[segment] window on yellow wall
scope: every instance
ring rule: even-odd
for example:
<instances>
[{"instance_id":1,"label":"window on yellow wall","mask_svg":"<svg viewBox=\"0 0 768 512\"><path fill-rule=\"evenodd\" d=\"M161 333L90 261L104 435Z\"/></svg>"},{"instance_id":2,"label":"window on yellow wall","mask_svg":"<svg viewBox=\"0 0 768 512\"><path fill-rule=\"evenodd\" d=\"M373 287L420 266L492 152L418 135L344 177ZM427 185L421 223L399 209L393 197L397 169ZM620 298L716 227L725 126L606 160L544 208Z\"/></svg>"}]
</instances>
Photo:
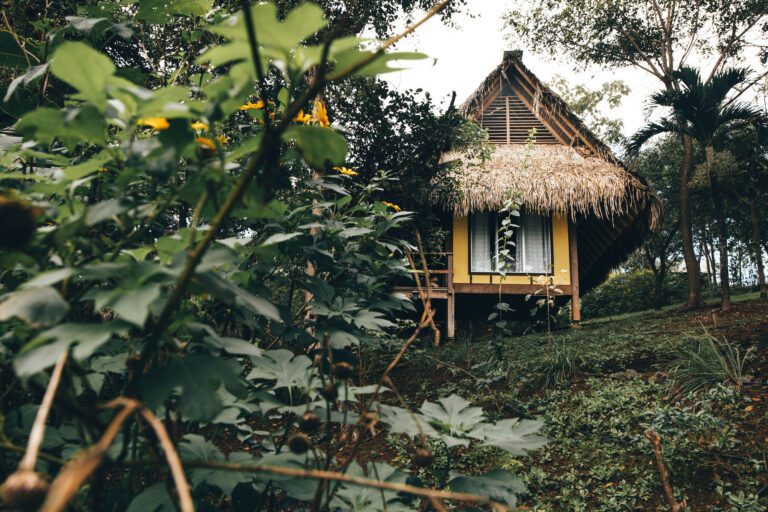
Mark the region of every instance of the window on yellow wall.
<instances>
[{"instance_id":1,"label":"window on yellow wall","mask_svg":"<svg viewBox=\"0 0 768 512\"><path fill-rule=\"evenodd\" d=\"M532 214L523 214L512 219L515 224L513 237L510 245L513 268L512 273L533 274L543 274L551 272L552 264L552 248L551 219L547 216ZM497 273L502 263L499 259L499 239L500 217L498 213L492 212L479 212L470 215L469 219L470 271L474 273Z\"/></svg>"}]
</instances>

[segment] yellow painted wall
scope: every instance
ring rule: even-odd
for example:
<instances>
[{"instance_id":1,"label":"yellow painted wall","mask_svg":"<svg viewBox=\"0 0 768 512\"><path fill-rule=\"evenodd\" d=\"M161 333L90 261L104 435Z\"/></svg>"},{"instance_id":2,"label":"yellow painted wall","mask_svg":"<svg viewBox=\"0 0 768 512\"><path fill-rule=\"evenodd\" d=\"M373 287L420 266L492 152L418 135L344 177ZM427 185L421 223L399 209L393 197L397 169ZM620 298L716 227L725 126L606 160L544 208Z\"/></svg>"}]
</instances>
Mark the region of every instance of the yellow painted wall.
<instances>
[{"instance_id":1,"label":"yellow painted wall","mask_svg":"<svg viewBox=\"0 0 768 512\"><path fill-rule=\"evenodd\" d=\"M453 226L454 283L470 283L499 284L502 276L487 274L473 274L470 282L469 265L469 233L467 217L454 217ZM553 264L555 285L571 285L570 273L568 231L568 221L566 215L556 215L552 217L553 253ZM504 279L504 284L530 284L530 275L507 275ZM538 275L533 275L535 284Z\"/></svg>"}]
</instances>

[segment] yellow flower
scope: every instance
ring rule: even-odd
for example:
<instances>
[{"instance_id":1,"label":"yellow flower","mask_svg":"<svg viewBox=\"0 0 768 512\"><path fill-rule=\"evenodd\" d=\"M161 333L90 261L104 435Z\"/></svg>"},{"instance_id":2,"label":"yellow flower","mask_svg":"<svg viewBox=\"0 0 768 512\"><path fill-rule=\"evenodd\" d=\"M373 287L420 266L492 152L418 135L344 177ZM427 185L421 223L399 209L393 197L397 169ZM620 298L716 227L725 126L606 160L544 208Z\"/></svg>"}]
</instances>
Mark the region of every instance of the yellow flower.
<instances>
[{"instance_id":1,"label":"yellow flower","mask_svg":"<svg viewBox=\"0 0 768 512\"><path fill-rule=\"evenodd\" d=\"M390 208L391 208L397 212L401 211L401 208L397 205L393 203L385 201L382 201L383 204Z\"/></svg>"},{"instance_id":2,"label":"yellow flower","mask_svg":"<svg viewBox=\"0 0 768 512\"><path fill-rule=\"evenodd\" d=\"M168 129L171 126L166 118L158 117L154 117L150 118L141 118L137 120L137 126L144 126L153 128L155 130L160 131Z\"/></svg>"},{"instance_id":3,"label":"yellow flower","mask_svg":"<svg viewBox=\"0 0 768 512\"><path fill-rule=\"evenodd\" d=\"M197 121L197 122L191 124L191 126L195 131L207 130L209 129L209 125L201 121Z\"/></svg>"},{"instance_id":4,"label":"yellow flower","mask_svg":"<svg viewBox=\"0 0 768 512\"><path fill-rule=\"evenodd\" d=\"M264 108L264 102L261 100L259 100L255 103L249 101L240 107L240 110L244 111L249 110L259 110Z\"/></svg>"},{"instance_id":5,"label":"yellow flower","mask_svg":"<svg viewBox=\"0 0 768 512\"><path fill-rule=\"evenodd\" d=\"M223 146L228 144L229 143L229 139L224 135L219 135L216 137L219 143Z\"/></svg>"},{"instance_id":6,"label":"yellow flower","mask_svg":"<svg viewBox=\"0 0 768 512\"><path fill-rule=\"evenodd\" d=\"M299 111L299 112L293 120L295 122L306 124L310 124L311 123L313 119L311 115L307 114L304 113L303 109Z\"/></svg>"},{"instance_id":7,"label":"yellow flower","mask_svg":"<svg viewBox=\"0 0 768 512\"><path fill-rule=\"evenodd\" d=\"M330 121L328 117L326 105L322 101L316 100L314 103L313 113L312 116L315 122L319 125L325 127L330 127Z\"/></svg>"},{"instance_id":8,"label":"yellow flower","mask_svg":"<svg viewBox=\"0 0 768 512\"><path fill-rule=\"evenodd\" d=\"M344 174L350 176L355 176L359 173L355 171L345 167L333 167L333 170L335 170L342 174Z\"/></svg>"},{"instance_id":9,"label":"yellow flower","mask_svg":"<svg viewBox=\"0 0 768 512\"><path fill-rule=\"evenodd\" d=\"M216 151L217 147L213 140L209 138L201 137L197 137L195 140L204 148L209 150Z\"/></svg>"}]
</instances>

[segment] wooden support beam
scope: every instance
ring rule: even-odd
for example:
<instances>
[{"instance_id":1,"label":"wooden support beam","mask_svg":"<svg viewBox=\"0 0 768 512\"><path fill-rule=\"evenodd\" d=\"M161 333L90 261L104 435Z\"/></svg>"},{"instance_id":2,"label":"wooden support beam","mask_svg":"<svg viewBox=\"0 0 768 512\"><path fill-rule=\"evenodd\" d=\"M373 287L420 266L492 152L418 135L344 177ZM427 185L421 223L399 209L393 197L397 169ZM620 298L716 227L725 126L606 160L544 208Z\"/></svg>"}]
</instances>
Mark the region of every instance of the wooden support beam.
<instances>
[{"instance_id":1,"label":"wooden support beam","mask_svg":"<svg viewBox=\"0 0 768 512\"><path fill-rule=\"evenodd\" d=\"M455 283L454 286L455 293L460 294L497 294L501 291L502 294L509 295L523 295L546 296L546 291L544 285L535 284L531 285L527 284L508 284L474 283ZM557 286L557 288L562 291L562 295L568 296L572 294L570 285Z\"/></svg>"},{"instance_id":2,"label":"wooden support beam","mask_svg":"<svg viewBox=\"0 0 768 512\"><path fill-rule=\"evenodd\" d=\"M578 246L577 231L577 226L570 218L568 222L569 232L569 252L570 266L572 319L574 326L578 326L581 320L579 282Z\"/></svg>"},{"instance_id":3,"label":"wooden support beam","mask_svg":"<svg viewBox=\"0 0 768 512\"><path fill-rule=\"evenodd\" d=\"M446 336L449 340L455 338L455 295L453 279L454 265L453 258L453 254L449 254L447 257L447 267L448 271L447 280L447 299Z\"/></svg>"}]
</instances>

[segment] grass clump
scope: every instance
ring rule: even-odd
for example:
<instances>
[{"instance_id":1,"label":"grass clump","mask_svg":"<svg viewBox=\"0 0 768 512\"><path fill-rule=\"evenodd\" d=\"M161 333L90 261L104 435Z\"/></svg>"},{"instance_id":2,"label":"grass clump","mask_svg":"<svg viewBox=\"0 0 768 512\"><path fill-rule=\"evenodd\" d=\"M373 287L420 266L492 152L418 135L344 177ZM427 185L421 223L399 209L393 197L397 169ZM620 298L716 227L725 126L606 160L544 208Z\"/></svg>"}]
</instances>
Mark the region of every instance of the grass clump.
<instances>
[{"instance_id":1,"label":"grass clump","mask_svg":"<svg viewBox=\"0 0 768 512\"><path fill-rule=\"evenodd\" d=\"M720 340L705 331L703 337L691 339L689 343L680 347L681 352L673 363L671 373L671 380L676 391L681 394L688 394L711 388L719 384L727 384L740 391L744 381L744 374L745 365L751 356L753 349L742 350L738 345L730 342L724 338Z\"/></svg>"}]
</instances>

